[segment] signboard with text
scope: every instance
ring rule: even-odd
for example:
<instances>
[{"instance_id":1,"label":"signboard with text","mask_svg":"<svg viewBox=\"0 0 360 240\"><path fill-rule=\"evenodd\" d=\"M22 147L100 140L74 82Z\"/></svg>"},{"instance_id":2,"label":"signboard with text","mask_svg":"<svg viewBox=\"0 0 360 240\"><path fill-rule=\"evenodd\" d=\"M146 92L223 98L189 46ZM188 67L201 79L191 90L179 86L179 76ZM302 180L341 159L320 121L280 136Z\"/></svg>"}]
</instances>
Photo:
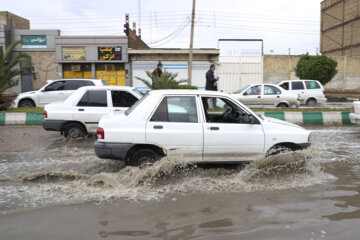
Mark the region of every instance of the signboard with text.
<instances>
[{"instance_id":1,"label":"signboard with text","mask_svg":"<svg viewBox=\"0 0 360 240\"><path fill-rule=\"evenodd\" d=\"M21 38L22 44L22 48L46 48L47 46L46 36L44 35L22 35Z\"/></svg>"},{"instance_id":2,"label":"signboard with text","mask_svg":"<svg viewBox=\"0 0 360 240\"><path fill-rule=\"evenodd\" d=\"M122 58L122 51L121 47L98 47L98 60L105 61L117 60L121 60Z\"/></svg>"},{"instance_id":3,"label":"signboard with text","mask_svg":"<svg viewBox=\"0 0 360 240\"><path fill-rule=\"evenodd\" d=\"M65 61L82 61L86 60L86 51L85 47L63 47L62 50L62 59Z\"/></svg>"}]
</instances>

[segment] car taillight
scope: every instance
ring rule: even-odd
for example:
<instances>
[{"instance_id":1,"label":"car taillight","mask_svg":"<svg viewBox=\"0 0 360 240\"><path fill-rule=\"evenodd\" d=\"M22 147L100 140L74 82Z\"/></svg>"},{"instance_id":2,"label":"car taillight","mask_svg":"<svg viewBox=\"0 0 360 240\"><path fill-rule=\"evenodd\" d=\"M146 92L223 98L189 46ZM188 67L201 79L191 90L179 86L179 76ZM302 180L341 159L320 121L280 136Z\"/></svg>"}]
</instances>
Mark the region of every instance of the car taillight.
<instances>
[{"instance_id":1,"label":"car taillight","mask_svg":"<svg viewBox=\"0 0 360 240\"><path fill-rule=\"evenodd\" d=\"M352 105L351 112L354 113L355 113L354 105L353 107Z\"/></svg>"},{"instance_id":2,"label":"car taillight","mask_svg":"<svg viewBox=\"0 0 360 240\"><path fill-rule=\"evenodd\" d=\"M43 111L44 118L47 118L47 116L48 118L47 111Z\"/></svg>"},{"instance_id":3,"label":"car taillight","mask_svg":"<svg viewBox=\"0 0 360 240\"><path fill-rule=\"evenodd\" d=\"M300 101L300 94L298 94L298 96L297 100Z\"/></svg>"},{"instance_id":4,"label":"car taillight","mask_svg":"<svg viewBox=\"0 0 360 240\"><path fill-rule=\"evenodd\" d=\"M102 128L98 128L97 131L97 135L98 139L104 139L104 129Z\"/></svg>"},{"instance_id":5,"label":"car taillight","mask_svg":"<svg viewBox=\"0 0 360 240\"><path fill-rule=\"evenodd\" d=\"M324 96L326 93L326 91L324 89L323 92Z\"/></svg>"}]
</instances>

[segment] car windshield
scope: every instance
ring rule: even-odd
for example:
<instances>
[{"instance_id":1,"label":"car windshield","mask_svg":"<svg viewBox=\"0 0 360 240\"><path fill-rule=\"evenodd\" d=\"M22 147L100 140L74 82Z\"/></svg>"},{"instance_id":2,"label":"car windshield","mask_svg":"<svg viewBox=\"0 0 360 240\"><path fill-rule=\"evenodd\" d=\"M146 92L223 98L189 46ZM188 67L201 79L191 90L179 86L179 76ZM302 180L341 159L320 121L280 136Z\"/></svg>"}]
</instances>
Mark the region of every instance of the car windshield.
<instances>
[{"instance_id":1,"label":"car windshield","mask_svg":"<svg viewBox=\"0 0 360 240\"><path fill-rule=\"evenodd\" d=\"M251 85L247 85L243 87L239 90L233 93L235 94L239 94L249 87Z\"/></svg>"},{"instance_id":2,"label":"car windshield","mask_svg":"<svg viewBox=\"0 0 360 240\"><path fill-rule=\"evenodd\" d=\"M146 94L127 110L125 111L125 115L128 116L141 102L150 94Z\"/></svg>"},{"instance_id":3,"label":"car windshield","mask_svg":"<svg viewBox=\"0 0 360 240\"><path fill-rule=\"evenodd\" d=\"M133 90L140 98L144 96L144 93L143 93L139 90L136 88L133 89Z\"/></svg>"}]
</instances>

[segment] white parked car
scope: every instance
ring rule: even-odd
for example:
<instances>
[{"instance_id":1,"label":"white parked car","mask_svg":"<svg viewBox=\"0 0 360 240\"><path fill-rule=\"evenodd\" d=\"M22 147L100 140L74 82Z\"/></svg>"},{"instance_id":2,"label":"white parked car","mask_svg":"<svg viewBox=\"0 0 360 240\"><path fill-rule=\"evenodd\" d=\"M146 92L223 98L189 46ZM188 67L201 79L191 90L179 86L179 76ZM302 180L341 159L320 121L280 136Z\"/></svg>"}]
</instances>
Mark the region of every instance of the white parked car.
<instances>
[{"instance_id":1,"label":"white parked car","mask_svg":"<svg viewBox=\"0 0 360 240\"><path fill-rule=\"evenodd\" d=\"M360 101L357 101L353 102L352 110L349 116L351 123L355 124L360 125Z\"/></svg>"},{"instance_id":2,"label":"white parked car","mask_svg":"<svg viewBox=\"0 0 360 240\"><path fill-rule=\"evenodd\" d=\"M50 103L60 101L64 101L68 97L76 90L81 87L86 86L101 86L108 85L105 80L91 79L60 79L58 80L49 80L47 84L40 89L36 91L25 92L18 95L14 101L12 107L16 108L21 107L42 107Z\"/></svg>"},{"instance_id":3,"label":"white parked car","mask_svg":"<svg viewBox=\"0 0 360 240\"><path fill-rule=\"evenodd\" d=\"M68 98L63 102L49 104L44 107L44 118L42 125L45 130L54 131L58 131L66 137L74 138L83 136L89 133L95 133L100 119L105 115L127 110L131 106L144 95L140 91L135 88L119 86L90 86L88 87L82 87L77 90Z\"/></svg>"},{"instance_id":4,"label":"white parked car","mask_svg":"<svg viewBox=\"0 0 360 240\"><path fill-rule=\"evenodd\" d=\"M270 84L252 84L245 86L239 90L232 94L233 97L240 101L244 104L250 107L265 107L263 108L272 107L284 108L291 107L299 107L300 104L298 99L298 95L296 94L289 93L283 89L277 86Z\"/></svg>"},{"instance_id":5,"label":"white parked car","mask_svg":"<svg viewBox=\"0 0 360 240\"><path fill-rule=\"evenodd\" d=\"M124 161L129 165L140 165L163 156L182 155L185 160L195 163L210 163L254 161L280 149L296 150L305 148L310 145L310 132L299 126L280 120L258 116L247 107L228 94L214 91L182 90L156 90L147 94L123 114L101 119L97 131L98 140L94 144L96 155L101 158L115 159ZM209 107L214 101L218 104L216 108Z\"/></svg>"},{"instance_id":6,"label":"white parked car","mask_svg":"<svg viewBox=\"0 0 360 240\"><path fill-rule=\"evenodd\" d=\"M316 80L287 80L283 81L280 81L275 84L279 86L291 93L295 93L299 96L300 104L305 104L309 106L315 106L318 104L323 104L327 102L327 100L324 93L325 93L324 89L320 82Z\"/></svg>"}]
</instances>

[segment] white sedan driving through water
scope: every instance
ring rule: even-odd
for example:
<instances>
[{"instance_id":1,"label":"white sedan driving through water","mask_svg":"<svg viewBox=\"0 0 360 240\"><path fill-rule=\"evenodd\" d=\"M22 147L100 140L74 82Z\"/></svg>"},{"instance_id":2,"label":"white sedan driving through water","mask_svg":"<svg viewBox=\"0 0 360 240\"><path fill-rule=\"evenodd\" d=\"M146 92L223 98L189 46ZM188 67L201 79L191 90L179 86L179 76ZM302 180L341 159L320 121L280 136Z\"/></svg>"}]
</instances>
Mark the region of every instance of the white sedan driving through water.
<instances>
[{"instance_id":1,"label":"white sedan driving through water","mask_svg":"<svg viewBox=\"0 0 360 240\"><path fill-rule=\"evenodd\" d=\"M194 163L233 163L255 161L280 150L297 150L307 148L310 144L310 132L300 126L276 119L259 116L230 95L223 92L190 90L156 90L150 92L137 102L123 114L119 115L103 117L100 121L97 131L98 140L94 143L95 152L98 157L125 161L126 164L135 166L159 159L164 156L183 156L185 160Z\"/></svg>"}]
</instances>

